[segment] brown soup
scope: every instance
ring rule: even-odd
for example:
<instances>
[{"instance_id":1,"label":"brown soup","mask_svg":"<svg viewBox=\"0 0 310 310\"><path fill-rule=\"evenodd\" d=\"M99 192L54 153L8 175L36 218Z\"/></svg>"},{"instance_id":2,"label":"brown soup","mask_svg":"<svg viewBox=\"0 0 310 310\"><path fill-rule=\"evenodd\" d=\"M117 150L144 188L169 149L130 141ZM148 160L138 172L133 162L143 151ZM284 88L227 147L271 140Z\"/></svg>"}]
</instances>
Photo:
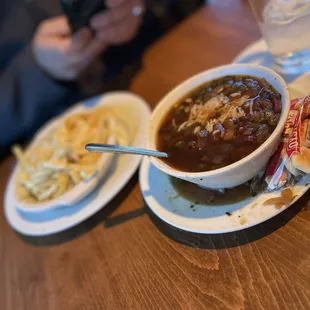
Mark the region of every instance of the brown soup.
<instances>
[{"instance_id":1,"label":"brown soup","mask_svg":"<svg viewBox=\"0 0 310 310\"><path fill-rule=\"evenodd\" d=\"M282 107L281 96L265 79L260 79L250 76L236 75L238 76L228 76L208 82L189 93L170 110L164 119L158 131L157 146L158 150L169 153L169 158L164 161L178 170L190 172L197 172L208 171L224 167L240 160L254 151L269 138L276 127L280 117Z\"/></svg>"}]
</instances>

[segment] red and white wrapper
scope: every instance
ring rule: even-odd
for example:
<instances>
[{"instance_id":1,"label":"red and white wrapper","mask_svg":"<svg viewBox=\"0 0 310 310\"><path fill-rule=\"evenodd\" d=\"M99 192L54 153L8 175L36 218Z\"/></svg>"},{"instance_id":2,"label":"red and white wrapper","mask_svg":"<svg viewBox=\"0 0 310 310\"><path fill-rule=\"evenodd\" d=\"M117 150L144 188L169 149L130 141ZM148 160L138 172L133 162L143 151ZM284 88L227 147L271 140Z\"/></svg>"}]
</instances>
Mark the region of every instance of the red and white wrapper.
<instances>
[{"instance_id":1,"label":"red and white wrapper","mask_svg":"<svg viewBox=\"0 0 310 310\"><path fill-rule=\"evenodd\" d=\"M267 167L265 180L268 186L267 190L272 191L282 187L288 186L294 184L304 173L310 173L310 95L309 95L301 99L292 100L291 107L285 126L280 143L277 150L271 159Z\"/></svg>"}]
</instances>

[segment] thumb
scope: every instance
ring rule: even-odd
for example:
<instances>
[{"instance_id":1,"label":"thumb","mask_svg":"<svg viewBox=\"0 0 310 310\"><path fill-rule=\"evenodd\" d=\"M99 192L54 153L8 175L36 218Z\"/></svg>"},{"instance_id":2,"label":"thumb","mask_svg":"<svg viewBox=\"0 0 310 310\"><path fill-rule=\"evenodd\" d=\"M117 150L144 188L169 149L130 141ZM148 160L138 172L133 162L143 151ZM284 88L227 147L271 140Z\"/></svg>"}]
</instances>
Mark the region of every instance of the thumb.
<instances>
[{"instance_id":1,"label":"thumb","mask_svg":"<svg viewBox=\"0 0 310 310\"><path fill-rule=\"evenodd\" d=\"M66 36L70 35L71 31L68 22L67 18L64 16L59 16L57 17L51 18L44 21L43 21L41 26L40 26L42 34L46 35L47 36Z\"/></svg>"}]
</instances>

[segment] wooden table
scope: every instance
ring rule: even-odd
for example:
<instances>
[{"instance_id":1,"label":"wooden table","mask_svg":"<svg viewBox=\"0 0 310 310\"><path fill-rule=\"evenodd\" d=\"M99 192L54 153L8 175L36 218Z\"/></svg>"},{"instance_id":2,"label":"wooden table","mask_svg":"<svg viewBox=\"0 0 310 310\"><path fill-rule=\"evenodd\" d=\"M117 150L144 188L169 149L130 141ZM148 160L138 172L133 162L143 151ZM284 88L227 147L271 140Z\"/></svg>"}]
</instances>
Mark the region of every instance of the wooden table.
<instances>
[{"instance_id":1,"label":"wooden table","mask_svg":"<svg viewBox=\"0 0 310 310\"><path fill-rule=\"evenodd\" d=\"M231 309L310 309L310 228L309 193L293 206L272 220L248 230L230 234L204 236L180 231L167 225L151 214L145 206L135 176L126 187L107 207L79 226L63 233L43 238L31 238L18 235L7 225L2 212L0 219L0 309L7 310L28 309L32 310L133 309ZM228 62L249 43L259 38L259 32L246 1L236 0L217 0L193 15L149 49L144 58L144 66L132 83L132 91L140 94L153 105L172 87L189 76L202 70ZM0 167L0 191L3 195L13 160L10 156Z\"/></svg>"}]
</instances>

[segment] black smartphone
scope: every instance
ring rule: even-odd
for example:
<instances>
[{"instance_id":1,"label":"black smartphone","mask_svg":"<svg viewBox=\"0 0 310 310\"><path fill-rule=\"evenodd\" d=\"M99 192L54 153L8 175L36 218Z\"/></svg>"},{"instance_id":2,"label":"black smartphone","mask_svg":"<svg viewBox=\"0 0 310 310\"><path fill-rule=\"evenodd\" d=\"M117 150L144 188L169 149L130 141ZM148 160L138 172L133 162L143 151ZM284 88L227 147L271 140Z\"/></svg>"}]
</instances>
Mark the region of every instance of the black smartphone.
<instances>
[{"instance_id":1,"label":"black smartphone","mask_svg":"<svg viewBox=\"0 0 310 310\"><path fill-rule=\"evenodd\" d=\"M73 33L77 31L81 28L85 26L89 26L89 22L92 16L99 12L104 11L106 8L103 0L61 0L61 2L64 12L68 19Z\"/></svg>"}]
</instances>

